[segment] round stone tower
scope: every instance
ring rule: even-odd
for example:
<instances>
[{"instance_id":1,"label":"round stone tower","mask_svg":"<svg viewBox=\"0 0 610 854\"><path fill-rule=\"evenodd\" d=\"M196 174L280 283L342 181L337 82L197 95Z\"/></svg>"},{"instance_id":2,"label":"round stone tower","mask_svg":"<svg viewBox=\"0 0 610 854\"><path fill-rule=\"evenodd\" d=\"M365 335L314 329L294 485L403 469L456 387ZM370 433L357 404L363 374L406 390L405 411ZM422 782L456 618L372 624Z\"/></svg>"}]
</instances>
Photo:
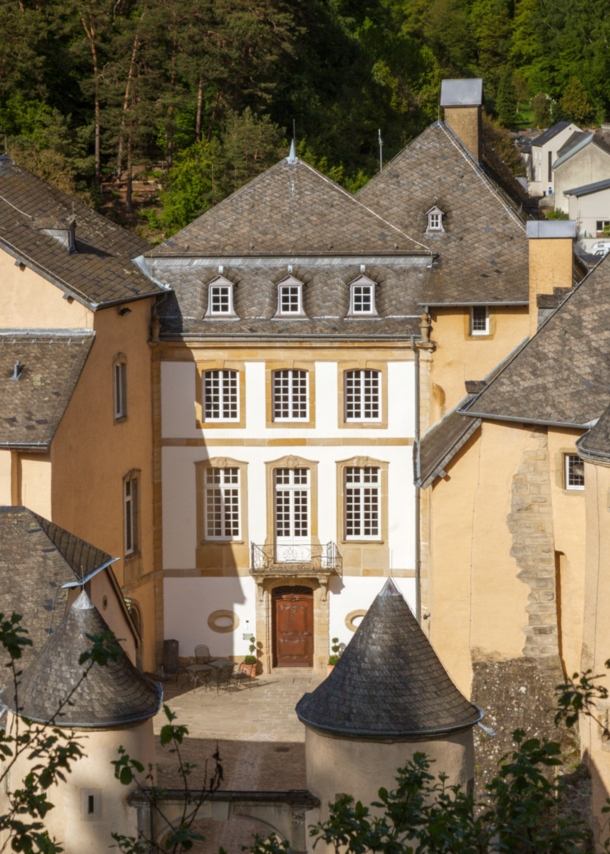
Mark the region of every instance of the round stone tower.
<instances>
[{"instance_id":1,"label":"round stone tower","mask_svg":"<svg viewBox=\"0 0 610 854\"><path fill-rule=\"evenodd\" d=\"M144 676L131 662L125 653L105 667L95 664L78 685L86 665L79 665L79 655L92 647L88 635L97 635L108 630L108 626L83 590L39 654L21 677L17 700L6 691L2 703L8 711L7 730L12 726L17 704L21 715L36 723L74 730L86 755L74 763L64 782L60 782L49 790L49 800L56 806L45 816L45 827L63 846L67 854L106 854L113 843L111 832L137 837L137 810L128 804L128 797L136 785L124 786L115 778L112 761L119 758L118 749L122 746L130 756L142 763L148 771L149 762L154 764L154 739L152 719L159 709L162 701L161 687ZM24 753L11 773L11 781L16 788L29 770L28 760Z\"/></svg>"},{"instance_id":2,"label":"round stone tower","mask_svg":"<svg viewBox=\"0 0 610 854\"><path fill-rule=\"evenodd\" d=\"M306 759L308 788L321 802L320 819L328 819L328 802L334 802L339 794L349 794L367 806L376 799L379 787L396 788L396 771L416 752L422 752L435 761L430 772L447 774L449 784L470 785L474 774L473 726L482 718L482 711L465 699L451 680L394 582L389 578L367 613L332 673L314 692L305 695L296 706L297 715L306 728Z\"/></svg>"}]
</instances>

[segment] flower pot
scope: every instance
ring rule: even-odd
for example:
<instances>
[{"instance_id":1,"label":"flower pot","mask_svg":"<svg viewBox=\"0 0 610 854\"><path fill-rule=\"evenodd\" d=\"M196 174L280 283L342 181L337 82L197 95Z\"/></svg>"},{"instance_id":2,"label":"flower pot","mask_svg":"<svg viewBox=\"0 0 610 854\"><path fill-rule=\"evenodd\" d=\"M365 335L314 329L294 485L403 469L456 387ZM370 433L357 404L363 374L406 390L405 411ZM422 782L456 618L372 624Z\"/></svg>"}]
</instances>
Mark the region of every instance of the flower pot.
<instances>
[{"instance_id":1,"label":"flower pot","mask_svg":"<svg viewBox=\"0 0 610 854\"><path fill-rule=\"evenodd\" d=\"M254 678L256 675L257 663L252 664L248 664L242 663L241 668L242 672L246 673L250 678Z\"/></svg>"},{"instance_id":2,"label":"flower pot","mask_svg":"<svg viewBox=\"0 0 610 854\"><path fill-rule=\"evenodd\" d=\"M327 677L332 672L335 666L336 665L327 664Z\"/></svg>"}]
</instances>

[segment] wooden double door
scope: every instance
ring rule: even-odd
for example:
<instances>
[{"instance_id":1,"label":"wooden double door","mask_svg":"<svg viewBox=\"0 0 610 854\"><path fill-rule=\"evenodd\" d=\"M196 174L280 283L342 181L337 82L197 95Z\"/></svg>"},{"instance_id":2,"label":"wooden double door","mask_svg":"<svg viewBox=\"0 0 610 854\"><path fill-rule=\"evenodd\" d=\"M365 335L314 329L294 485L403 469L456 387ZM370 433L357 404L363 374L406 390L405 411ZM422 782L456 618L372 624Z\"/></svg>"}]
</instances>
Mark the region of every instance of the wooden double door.
<instances>
[{"instance_id":1,"label":"wooden double door","mask_svg":"<svg viewBox=\"0 0 610 854\"><path fill-rule=\"evenodd\" d=\"M313 667L313 589L302 586L274 588L272 597L273 605L274 667Z\"/></svg>"}]
</instances>

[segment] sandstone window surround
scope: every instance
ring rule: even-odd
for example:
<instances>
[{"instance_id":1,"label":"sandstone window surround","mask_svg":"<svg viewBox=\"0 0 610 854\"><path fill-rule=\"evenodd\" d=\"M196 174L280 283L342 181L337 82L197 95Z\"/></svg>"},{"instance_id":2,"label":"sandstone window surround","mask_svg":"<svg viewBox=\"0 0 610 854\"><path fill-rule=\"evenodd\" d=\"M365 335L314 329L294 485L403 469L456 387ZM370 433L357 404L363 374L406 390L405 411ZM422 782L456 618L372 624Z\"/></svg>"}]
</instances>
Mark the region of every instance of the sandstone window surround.
<instances>
[{"instance_id":1,"label":"sandstone window surround","mask_svg":"<svg viewBox=\"0 0 610 854\"><path fill-rule=\"evenodd\" d=\"M355 317L363 316L374 317L378 316L375 300L375 291L376 283L365 275L361 275L349 285L350 289L350 303L348 317Z\"/></svg>"},{"instance_id":2,"label":"sandstone window surround","mask_svg":"<svg viewBox=\"0 0 610 854\"><path fill-rule=\"evenodd\" d=\"M196 491L197 501L197 535L198 545L215 544L248 543L247 496L247 463L228 457L216 457L195 462Z\"/></svg>"},{"instance_id":3,"label":"sandstone window surround","mask_svg":"<svg viewBox=\"0 0 610 854\"><path fill-rule=\"evenodd\" d=\"M213 319L236 319L237 316L234 309L234 285L230 280L220 274L208 284L208 305L205 317Z\"/></svg>"},{"instance_id":4,"label":"sandstone window surround","mask_svg":"<svg viewBox=\"0 0 610 854\"><path fill-rule=\"evenodd\" d=\"M140 482L141 470L133 469L123 477L123 504L124 526L124 553L126 558L136 556L140 550Z\"/></svg>"},{"instance_id":5,"label":"sandstone window surround","mask_svg":"<svg viewBox=\"0 0 610 854\"><path fill-rule=\"evenodd\" d=\"M267 534L266 545L275 544L276 538L276 473L280 470L308 469L307 484L309 494L308 509L308 533L309 541L314 544L319 544L318 527L318 462L294 455L287 455L279 459L266 463L267 507Z\"/></svg>"},{"instance_id":6,"label":"sandstone window surround","mask_svg":"<svg viewBox=\"0 0 610 854\"><path fill-rule=\"evenodd\" d=\"M271 428L315 428L316 407L315 363L296 360L266 362L266 427ZM305 385L306 397L306 406L303 406L303 385Z\"/></svg>"},{"instance_id":7,"label":"sandstone window surround","mask_svg":"<svg viewBox=\"0 0 610 854\"><path fill-rule=\"evenodd\" d=\"M339 394L338 407L338 424L340 428L387 428L387 364L368 360L363 360L356 362L338 362L338 390Z\"/></svg>"},{"instance_id":8,"label":"sandstone window surround","mask_svg":"<svg viewBox=\"0 0 610 854\"><path fill-rule=\"evenodd\" d=\"M245 367L244 362L229 360L198 362L196 373L195 405L196 427L209 429L228 427L245 428L246 395L245 380Z\"/></svg>"},{"instance_id":9,"label":"sandstone window surround","mask_svg":"<svg viewBox=\"0 0 610 854\"><path fill-rule=\"evenodd\" d=\"M303 282L290 275L278 282L277 289L278 298L275 318L288 319L286 318L299 319L306 319L303 303Z\"/></svg>"},{"instance_id":10,"label":"sandstone window surround","mask_svg":"<svg viewBox=\"0 0 610 854\"><path fill-rule=\"evenodd\" d=\"M123 353L118 353L113 360L113 386L114 418L115 422L119 422L124 421L127 417L127 356Z\"/></svg>"},{"instance_id":11,"label":"sandstone window surround","mask_svg":"<svg viewBox=\"0 0 610 854\"><path fill-rule=\"evenodd\" d=\"M473 336L482 336L489 335L489 310L487 306L472 306L470 312L470 334Z\"/></svg>"}]
</instances>

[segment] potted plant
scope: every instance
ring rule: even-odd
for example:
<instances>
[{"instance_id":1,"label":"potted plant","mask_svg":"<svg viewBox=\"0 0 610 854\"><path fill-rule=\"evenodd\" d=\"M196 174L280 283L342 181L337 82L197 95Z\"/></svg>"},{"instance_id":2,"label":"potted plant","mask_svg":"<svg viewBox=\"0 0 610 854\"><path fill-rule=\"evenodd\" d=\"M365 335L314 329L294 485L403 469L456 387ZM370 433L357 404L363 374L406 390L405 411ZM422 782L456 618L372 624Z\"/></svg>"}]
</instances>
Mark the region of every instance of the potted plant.
<instances>
[{"instance_id":1,"label":"potted plant","mask_svg":"<svg viewBox=\"0 0 610 854\"><path fill-rule=\"evenodd\" d=\"M339 638L333 638L331 647L332 653L328 659L327 670L327 676L331 673L334 667L338 662L340 658L340 645Z\"/></svg>"},{"instance_id":2,"label":"potted plant","mask_svg":"<svg viewBox=\"0 0 610 854\"><path fill-rule=\"evenodd\" d=\"M250 640L249 651L250 654L245 656L242 671L246 673L250 678L254 678L256 676L257 658L255 654L256 650L256 640L253 635Z\"/></svg>"}]
</instances>

